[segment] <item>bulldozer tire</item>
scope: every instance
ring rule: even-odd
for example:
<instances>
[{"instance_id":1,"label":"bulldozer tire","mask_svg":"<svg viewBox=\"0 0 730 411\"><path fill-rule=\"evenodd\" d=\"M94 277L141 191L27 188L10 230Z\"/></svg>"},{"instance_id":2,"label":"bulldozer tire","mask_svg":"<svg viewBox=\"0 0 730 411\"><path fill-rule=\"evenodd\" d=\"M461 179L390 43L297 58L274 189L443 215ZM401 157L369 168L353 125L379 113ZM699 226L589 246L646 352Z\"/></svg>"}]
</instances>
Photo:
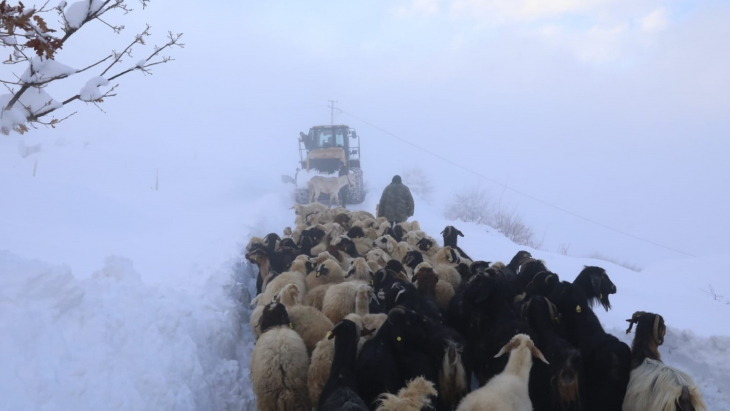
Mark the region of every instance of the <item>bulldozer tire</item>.
<instances>
[{"instance_id":1,"label":"bulldozer tire","mask_svg":"<svg viewBox=\"0 0 730 411\"><path fill-rule=\"evenodd\" d=\"M366 194L364 188L363 171L359 168L351 168L351 172L352 172L355 178L355 186L349 189L348 202L350 204L359 204L363 202L365 198Z\"/></svg>"}]
</instances>

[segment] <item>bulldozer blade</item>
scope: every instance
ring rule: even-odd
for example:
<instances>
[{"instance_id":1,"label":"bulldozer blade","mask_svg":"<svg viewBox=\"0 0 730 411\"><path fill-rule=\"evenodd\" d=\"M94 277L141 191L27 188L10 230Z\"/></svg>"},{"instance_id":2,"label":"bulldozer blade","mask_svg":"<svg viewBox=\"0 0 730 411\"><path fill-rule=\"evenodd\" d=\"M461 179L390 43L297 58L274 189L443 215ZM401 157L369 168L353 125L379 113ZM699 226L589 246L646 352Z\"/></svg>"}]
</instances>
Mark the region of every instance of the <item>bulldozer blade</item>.
<instances>
[{"instance_id":1,"label":"bulldozer blade","mask_svg":"<svg viewBox=\"0 0 730 411\"><path fill-rule=\"evenodd\" d=\"M289 183L296 184L296 180L290 176L286 175L282 175L281 178L282 183Z\"/></svg>"}]
</instances>

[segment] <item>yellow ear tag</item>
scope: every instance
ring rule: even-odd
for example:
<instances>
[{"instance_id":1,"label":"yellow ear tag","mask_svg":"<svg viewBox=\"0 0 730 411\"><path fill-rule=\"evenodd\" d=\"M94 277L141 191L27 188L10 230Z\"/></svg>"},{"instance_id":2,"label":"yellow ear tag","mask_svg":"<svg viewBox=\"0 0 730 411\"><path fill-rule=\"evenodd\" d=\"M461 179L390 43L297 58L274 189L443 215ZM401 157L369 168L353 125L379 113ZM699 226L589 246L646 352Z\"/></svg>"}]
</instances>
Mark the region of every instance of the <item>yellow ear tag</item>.
<instances>
[{"instance_id":1,"label":"yellow ear tag","mask_svg":"<svg viewBox=\"0 0 730 411\"><path fill-rule=\"evenodd\" d=\"M426 248L428 250L430 250L431 246L429 243Z\"/></svg>"},{"instance_id":2,"label":"yellow ear tag","mask_svg":"<svg viewBox=\"0 0 730 411\"><path fill-rule=\"evenodd\" d=\"M332 338L332 334L334 334L330 331L328 331L326 335L327 340L328 339L331 339Z\"/></svg>"},{"instance_id":3,"label":"yellow ear tag","mask_svg":"<svg viewBox=\"0 0 730 411\"><path fill-rule=\"evenodd\" d=\"M290 327L288 328L293 329L293 325L290 321L289 326Z\"/></svg>"},{"instance_id":4,"label":"yellow ear tag","mask_svg":"<svg viewBox=\"0 0 730 411\"><path fill-rule=\"evenodd\" d=\"M599 299L603 299L601 298L603 297L601 293L599 293Z\"/></svg>"},{"instance_id":5,"label":"yellow ear tag","mask_svg":"<svg viewBox=\"0 0 730 411\"><path fill-rule=\"evenodd\" d=\"M576 311L577 313L581 313L582 311L581 306L579 305L576 306Z\"/></svg>"},{"instance_id":6,"label":"yellow ear tag","mask_svg":"<svg viewBox=\"0 0 730 411\"><path fill-rule=\"evenodd\" d=\"M320 277L321 275L321 274L318 270L316 273L316 277Z\"/></svg>"},{"instance_id":7,"label":"yellow ear tag","mask_svg":"<svg viewBox=\"0 0 730 411\"><path fill-rule=\"evenodd\" d=\"M399 342L403 339L399 336L397 336L396 340Z\"/></svg>"},{"instance_id":8,"label":"yellow ear tag","mask_svg":"<svg viewBox=\"0 0 730 411\"><path fill-rule=\"evenodd\" d=\"M370 284L373 285L374 285L374 280L371 279Z\"/></svg>"}]
</instances>

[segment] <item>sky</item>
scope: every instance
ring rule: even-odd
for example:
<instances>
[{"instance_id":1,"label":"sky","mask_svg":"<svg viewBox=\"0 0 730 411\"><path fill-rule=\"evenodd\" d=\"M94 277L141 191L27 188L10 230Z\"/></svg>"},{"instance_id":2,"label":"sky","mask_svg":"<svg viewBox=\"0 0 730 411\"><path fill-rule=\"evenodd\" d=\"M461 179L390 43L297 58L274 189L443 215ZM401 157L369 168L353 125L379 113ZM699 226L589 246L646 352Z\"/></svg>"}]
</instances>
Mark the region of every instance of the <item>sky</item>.
<instances>
[{"instance_id":1,"label":"sky","mask_svg":"<svg viewBox=\"0 0 730 411\"><path fill-rule=\"evenodd\" d=\"M730 220L726 204L730 187L730 31L730 3L723 1L603 0L466 0L449 2L436 0L323 2L277 1L260 2L153 0L146 9L108 19L126 26L118 35L99 23L74 35L57 59L73 67L84 67L111 49L122 49L133 34L150 22L153 35L146 48L163 43L165 31L183 32L184 49L171 51L175 61L155 67L150 77L135 72L120 79L117 95L101 105L105 112L80 102L63 113L79 112L56 128L0 138L19 142L66 141L107 147L103 154L125 160L126 168L150 175L161 168L168 175L194 159L207 159L206 166L220 172L242 173L240 190L246 191L245 180L253 178L274 186L282 174L294 174L298 132L331 121L327 100L338 100L335 121L357 128L361 141L365 178L374 196L403 168L418 166L432 178L435 192L431 203L442 207L457 193L479 185L504 207L517 210L543 239L546 250L568 244L570 254L584 256L595 252L643 265L683 255L615 231L620 231L693 255L712 255L730 250ZM47 90L59 100L83 86L92 74L76 76ZM139 51L123 63L132 66L143 54ZM2 66L2 78L8 78L14 67ZM31 157L16 160L25 168L35 160ZM179 172L180 185L193 175ZM126 187L111 186L108 191L123 193ZM105 172L126 173L122 168Z\"/></svg>"}]
</instances>

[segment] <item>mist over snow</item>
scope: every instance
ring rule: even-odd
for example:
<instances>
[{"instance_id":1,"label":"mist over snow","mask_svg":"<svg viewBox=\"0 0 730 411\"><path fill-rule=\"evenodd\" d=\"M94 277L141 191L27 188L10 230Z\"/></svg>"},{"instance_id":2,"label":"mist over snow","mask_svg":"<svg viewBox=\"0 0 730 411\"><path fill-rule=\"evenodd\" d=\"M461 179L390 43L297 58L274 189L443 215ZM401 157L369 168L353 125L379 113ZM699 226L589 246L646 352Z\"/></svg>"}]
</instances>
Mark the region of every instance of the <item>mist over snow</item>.
<instances>
[{"instance_id":1,"label":"mist over snow","mask_svg":"<svg viewBox=\"0 0 730 411\"><path fill-rule=\"evenodd\" d=\"M473 256L491 261L507 260L521 248L487 225L447 221L442 214L456 193L478 186L487 192L492 205L516 210L544 243L532 253L569 281L587 264L605 267L618 288L611 311L595 310L608 331L629 343L625 321L637 309L662 313L669 328L662 354L666 362L692 374L712 410L730 410L730 265L730 215L726 212L730 182L730 76L730 6L727 2L666 0L559 2L554 8L523 0L468 1L238 2L225 0L212 4L189 1L156 0L117 21L127 27L118 36L101 24L84 27L58 55L54 70L89 66L97 57L126 44L149 22L152 26L151 44L162 44L167 30L184 33L185 48L172 53L175 61L155 67L152 75L133 73L106 85L96 72L80 73L42 90L57 102L84 90L89 99L119 82L116 95L99 106L78 101L58 113L79 112L55 127L0 137L0 357L1 410L254 410L248 375L253 338L248 327L248 302L255 291L254 272L242 259L247 238L293 226L291 187L280 182L281 174L293 175L297 166L297 133L330 121L327 99L338 99L334 122L357 128L368 197L359 208L371 211L393 175L419 168L432 190L426 199L416 195L415 217L434 238L449 223L465 233L459 244ZM589 256L596 253L643 267L639 273ZM24 67L2 65L2 80L23 75ZM147 55L135 54L122 61L131 68ZM690 254L684 255L623 234L619 231ZM557 252L560 245L569 245L567 256Z\"/></svg>"}]
</instances>

